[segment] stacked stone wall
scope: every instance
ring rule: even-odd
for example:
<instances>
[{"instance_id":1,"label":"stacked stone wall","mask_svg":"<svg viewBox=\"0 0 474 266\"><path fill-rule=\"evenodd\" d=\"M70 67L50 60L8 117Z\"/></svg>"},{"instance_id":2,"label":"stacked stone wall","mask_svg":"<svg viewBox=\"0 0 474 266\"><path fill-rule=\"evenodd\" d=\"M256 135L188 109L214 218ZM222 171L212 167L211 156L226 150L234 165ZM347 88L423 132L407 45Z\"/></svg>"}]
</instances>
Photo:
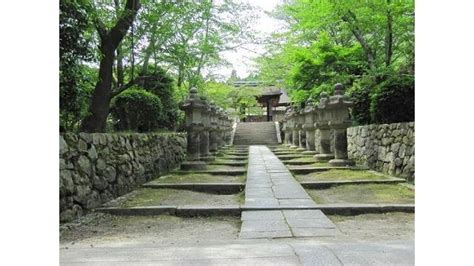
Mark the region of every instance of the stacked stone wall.
<instances>
[{"instance_id":1,"label":"stacked stone wall","mask_svg":"<svg viewBox=\"0 0 474 266\"><path fill-rule=\"evenodd\" d=\"M414 121L407 123L401 123L361 126L348 128L347 132L348 142L348 153L349 157L359 163L367 166L373 169L387 174L405 178L413 182L415 178L415 136Z\"/></svg>"},{"instance_id":2,"label":"stacked stone wall","mask_svg":"<svg viewBox=\"0 0 474 266\"><path fill-rule=\"evenodd\" d=\"M175 168L184 160L186 151L186 134L180 133L153 133L143 134L139 133L119 134L96 133L92 134L81 133L77 134L71 133L60 134L60 218L62 222L71 220L106 202L129 192L142 184L163 174Z\"/></svg>"}]
</instances>

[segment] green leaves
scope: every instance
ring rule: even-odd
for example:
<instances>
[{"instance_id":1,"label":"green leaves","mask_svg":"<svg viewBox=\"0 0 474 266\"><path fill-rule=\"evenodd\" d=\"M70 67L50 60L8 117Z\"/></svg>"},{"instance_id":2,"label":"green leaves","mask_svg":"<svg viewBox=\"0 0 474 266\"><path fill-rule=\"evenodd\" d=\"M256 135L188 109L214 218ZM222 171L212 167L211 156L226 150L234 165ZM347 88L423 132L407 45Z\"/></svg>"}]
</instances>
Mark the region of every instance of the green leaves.
<instances>
[{"instance_id":1,"label":"green leaves","mask_svg":"<svg viewBox=\"0 0 474 266\"><path fill-rule=\"evenodd\" d=\"M377 111L382 104L392 100L397 103L402 94L411 99L413 85L402 81L402 76L414 77L414 2L409 0L399 1L385 0L381 1L333 0L322 1L316 0L296 0L285 2L277 12L277 16L288 23L288 31L274 35L268 47L270 53L258 59L260 75L270 82L286 87L294 104L299 106L310 97L317 100L322 91L331 92L335 83L342 83L348 88L358 86L351 91L357 100L353 115L359 123L394 121L398 119L388 117L385 121L381 116L375 118L373 114L386 113ZM390 83L391 90L381 99L378 92ZM408 111L398 110L403 117L412 117L407 104ZM393 92L395 87L404 93ZM401 82L400 86L393 86L394 82Z\"/></svg>"}]
</instances>

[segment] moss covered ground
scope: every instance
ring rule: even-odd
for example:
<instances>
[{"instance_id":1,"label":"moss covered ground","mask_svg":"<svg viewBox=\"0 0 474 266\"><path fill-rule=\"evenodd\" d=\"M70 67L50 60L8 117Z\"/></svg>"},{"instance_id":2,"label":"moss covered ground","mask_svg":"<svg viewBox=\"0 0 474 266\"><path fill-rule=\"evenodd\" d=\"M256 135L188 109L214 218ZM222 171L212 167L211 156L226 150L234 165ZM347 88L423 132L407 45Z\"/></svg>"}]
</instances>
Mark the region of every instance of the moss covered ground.
<instances>
[{"instance_id":1,"label":"moss covered ground","mask_svg":"<svg viewBox=\"0 0 474 266\"><path fill-rule=\"evenodd\" d=\"M343 185L331 187L327 189L308 189L306 190L316 203L322 204L339 203L371 203L375 204L382 203L386 204L390 203L397 204L405 204L414 203L414 191L404 186L393 184L366 184L362 185Z\"/></svg>"}]
</instances>

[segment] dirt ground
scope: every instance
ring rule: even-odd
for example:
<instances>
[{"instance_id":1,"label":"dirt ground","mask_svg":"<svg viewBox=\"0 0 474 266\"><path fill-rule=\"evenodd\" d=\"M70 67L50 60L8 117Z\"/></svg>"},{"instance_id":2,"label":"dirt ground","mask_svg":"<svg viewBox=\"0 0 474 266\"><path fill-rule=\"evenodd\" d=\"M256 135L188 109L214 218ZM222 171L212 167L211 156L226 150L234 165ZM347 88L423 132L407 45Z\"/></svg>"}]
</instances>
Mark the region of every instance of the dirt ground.
<instances>
[{"instance_id":1,"label":"dirt ground","mask_svg":"<svg viewBox=\"0 0 474 266\"><path fill-rule=\"evenodd\" d=\"M153 216L116 216L99 213L90 213L74 223L63 224L60 228L60 248L65 249L73 246L78 247L85 246L90 247L109 246L144 245L148 244L167 245L183 245L216 242L237 241L241 225L240 217L225 216L209 217L184 218L167 215ZM325 238L321 240L348 241L412 240L413 240L415 228L414 223L415 214L405 213L388 213L386 214L366 214L354 216L345 216L331 215L327 216L336 224L339 231L334 238ZM283 241L283 239L274 241Z\"/></svg>"},{"instance_id":2,"label":"dirt ground","mask_svg":"<svg viewBox=\"0 0 474 266\"><path fill-rule=\"evenodd\" d=\"M415 223L414 225L415 214L409 213L399 213L373 214L366 214L354 216L344 216L332 215L328 216L336 225L340 232L336 237L337 239L344 240L358 240L362 241L375 240L413 240L415 231Z\"/></svg>"},{"instance_id":3,"label":"dirt ground","mask_svg":"<svg viewBox=\"0 0 474 266\"><path fill-rule=\"evenodd\" d=\"M166 215L154 216L115 216L107 214L97 213L92 213L81 218L80 222L61 225L60 232L60 242L61 248L66 248L73 245L78 246L122 245L133 244L157 244L170 245L188 243L197 243L211 241L228 241L237 239L240 228L240 218L228 216L188 218L184 218Z\"/></svg>"}]
</instances>

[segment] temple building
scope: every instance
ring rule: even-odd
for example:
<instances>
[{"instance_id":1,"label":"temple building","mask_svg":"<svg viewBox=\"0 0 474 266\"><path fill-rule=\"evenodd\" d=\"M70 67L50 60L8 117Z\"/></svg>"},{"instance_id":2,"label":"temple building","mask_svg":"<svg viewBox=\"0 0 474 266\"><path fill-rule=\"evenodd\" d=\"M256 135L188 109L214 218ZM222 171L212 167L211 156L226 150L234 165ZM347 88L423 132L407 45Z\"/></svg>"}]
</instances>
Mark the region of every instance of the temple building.
<instances>
[{"instance_id":1,"label":"temple building","mask_svg":"<svg viewBox=\"0 0 474 266\"><path fill-rule=\"evenodd\" d=\"M251 80L253 81L240 80L236 80L231 83L235 87L260 87L262 92L258 95L256 95L256 99L262 109L262 114L255 114L249 113L243 120L243 122L255 122L276 121L280 121L283 119L286 107L290 105L290 101L288 95L284 89L277 87L273 85L263 85L263 83L259 81Z\"/></svg>"}]
</instances>

